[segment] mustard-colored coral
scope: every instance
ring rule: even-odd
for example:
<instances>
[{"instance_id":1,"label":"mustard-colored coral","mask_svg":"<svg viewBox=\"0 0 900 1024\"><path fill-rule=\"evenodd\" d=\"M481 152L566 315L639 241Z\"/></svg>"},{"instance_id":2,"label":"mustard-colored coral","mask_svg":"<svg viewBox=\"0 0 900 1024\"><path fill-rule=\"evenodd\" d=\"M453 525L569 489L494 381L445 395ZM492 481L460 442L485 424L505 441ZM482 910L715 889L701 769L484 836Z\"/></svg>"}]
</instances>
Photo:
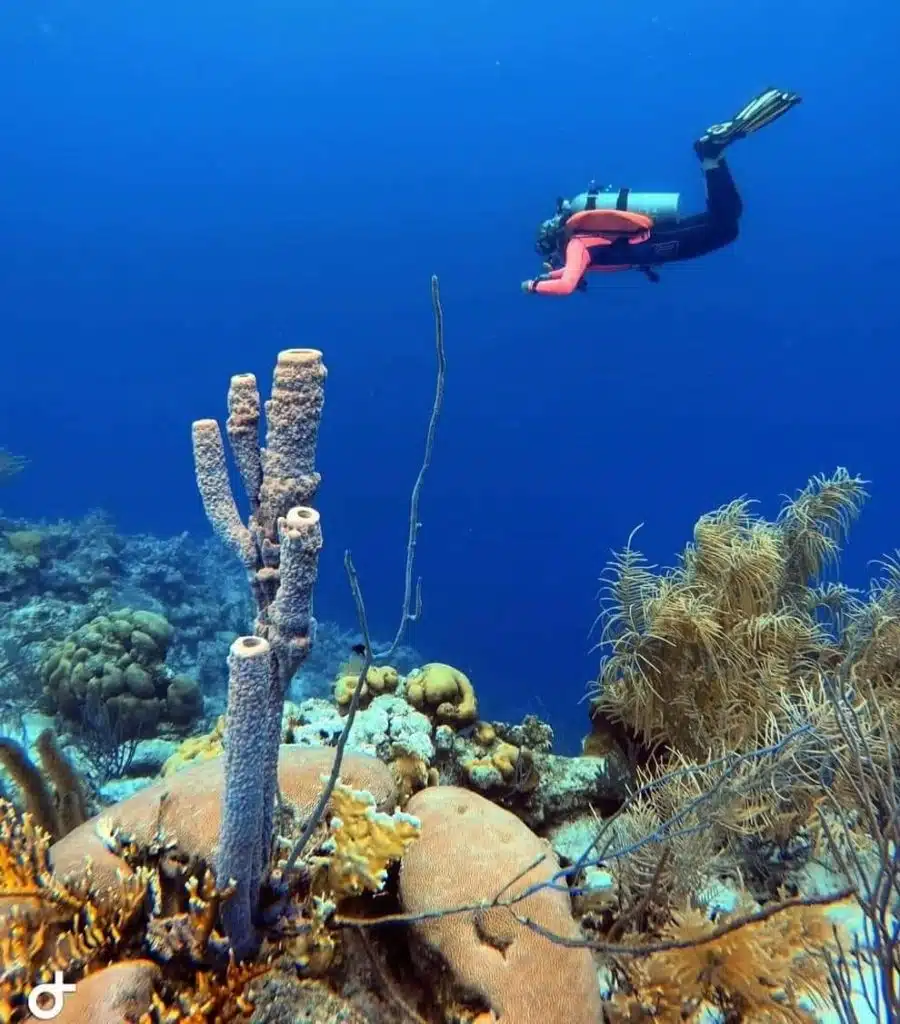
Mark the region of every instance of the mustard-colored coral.
<instances>
[{"instance_id":1,"label":"mustard-colored coral","mask_svg":"<svg viewBox=\"0 0 900 1024\"><path fill-rule=\"evenodd\" d=\"M479 745L485 748L491 746L496 738L496 731L493 725L487 722L478 722L472 738Z\"/></svg>"},{"instance_id":2,"label":"mustard-colored coral","mask_svg":"<svg viewBox=\"0 0 900 1024\"><path fill-rule=\"evenodd\" d=\"M370 666L367 672L360 696L361 706L365 706L373 699L381 694L395 692L399 682L399 674L395 668L388 666ZM360 669L356 672L344 672L335 680L334 699L340 709L346 709L350 703L359 678Z\"/></svg>"},{"instance_id":3,"label":"mustard-colored coral","mask_svg":"<svg viewBox=\"0 0 900 1024\"><path fill-rule=\"evenodd\" d=\"M432 712L437 721L459 728L475 722L477 718L477 702L473 686L467 676L451 666L440 663L429 663L410 675L406 685L406 697L409 703L426 713Z\"/></svg>"},{"instance_id":4,"label":"mustard-colored coral","mask_svg":"<svg viewBox=\"0 0 900 1024\"><path fill-rule=\"evenodd\" d=\"M491 776L485 776L485 771L496 770L504 782L510 782L516 776L516 768L521 752L519 748L502 740L496 740L491 745L485 756L466 760L462 765L469 780L479 788L483 788L483 782Z\"/></svg>"},{"instance_id":5,"label":"mustard-colored coral","mask_svg":"<svg viewBox=\"0 0 900 1024\"><path fill-rule=\"evenodd\" d=\"M397 796L398 804L402 809L413 794L433 783L432 771L422 758L402 751L388 763L390 768L397 788Z\"/></svg>"},{"instance_id":6,"label":"mustard-colored coral","mask_svg":"<svg viewBox=\"0 0 900 1024\"><path fill-rule=\"evenodd\" d=\"M387 879L387 868L393 862L399 860L406 848L420 833L420 824L416 818L401 812L395 812L391 815L377 811L374 797L369 792L357 791L338 782L331 797L331 835L327 844L328 887L335 897L356 896L366 891L379 892Z\"/></svg>"},{"instance_id":7,"label":"mustard-colored coral","mask_svg":"<svg viewBox=\"0 0 900 1024\"><path fill-rule=\"evenodd\" d=\"M191 764L197 763L217 757L223 753L223 740L225 728L225 716L220 716L213 729L208 733L190 737L182 742L174 753L163 764L161 773L164 777L170 775Z\"/></svg>"}]
</instances>

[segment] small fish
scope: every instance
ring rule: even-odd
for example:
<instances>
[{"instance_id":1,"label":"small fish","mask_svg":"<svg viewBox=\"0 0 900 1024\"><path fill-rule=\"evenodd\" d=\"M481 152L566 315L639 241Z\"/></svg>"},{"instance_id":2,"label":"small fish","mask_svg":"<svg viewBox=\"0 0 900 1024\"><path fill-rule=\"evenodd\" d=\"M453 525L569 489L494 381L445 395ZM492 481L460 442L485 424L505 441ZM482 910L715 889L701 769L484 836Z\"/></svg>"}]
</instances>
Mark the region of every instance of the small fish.
<instances>
[{"instance_id":1,"label":"small fish","mask_svg":"<svg viewBox=\"0 0 900 1024\"><path fill-rule=\"evenodd\" d=\"M355 654L360 657L365 657L366 653L366 645L363 643L354 644L351 648L351 651Z\"/></svg>"}]
</instances>

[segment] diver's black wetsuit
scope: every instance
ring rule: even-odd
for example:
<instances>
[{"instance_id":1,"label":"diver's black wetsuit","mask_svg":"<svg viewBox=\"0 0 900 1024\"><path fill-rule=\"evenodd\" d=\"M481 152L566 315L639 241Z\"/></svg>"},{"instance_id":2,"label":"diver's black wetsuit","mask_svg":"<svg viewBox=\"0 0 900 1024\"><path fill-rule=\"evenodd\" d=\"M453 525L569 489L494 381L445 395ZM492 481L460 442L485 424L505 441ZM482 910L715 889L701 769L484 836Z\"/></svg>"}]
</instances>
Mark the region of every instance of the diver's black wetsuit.
<instances>
[{"instance_id":1,"label":"diver's black wetsuit","mask_svg":"<svg viewBox=\"0 0 900 1024\"><path fill-rule=\"evenodd\" d=\"M599 246L591 249L591 266L614 266L623 264L643 268L698 257L727 245L737 238L743 205L730 171L723 159L716 166L705 170L707 209L702 213L654 225L647 241L630 245L624 238L608 246Z\"/></svg>"}]
</instances>

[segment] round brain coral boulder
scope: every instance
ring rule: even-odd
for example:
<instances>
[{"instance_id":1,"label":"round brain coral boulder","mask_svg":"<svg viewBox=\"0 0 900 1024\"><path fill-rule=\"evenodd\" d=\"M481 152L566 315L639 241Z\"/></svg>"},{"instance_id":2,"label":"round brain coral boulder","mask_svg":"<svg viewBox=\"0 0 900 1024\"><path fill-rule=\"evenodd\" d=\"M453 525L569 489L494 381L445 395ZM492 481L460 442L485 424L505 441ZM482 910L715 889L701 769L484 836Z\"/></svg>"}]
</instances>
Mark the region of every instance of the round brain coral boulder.
<instances>
[{"instance_id":1,"label":"round brain coral boulder","mask_svg":"<svg viewBox=\"0 0 900 1024\"><path fill-rule=\"evenodd\" d=\"M78 629L52 650L40 666L44 687L44 709L49 713L57 712L77 725L85 725L86 717L106 716L123 738L151 735L161 720L180 727L188 725L202 714L202 697L196 683L187 677L174 675L163 664L174 630L164 617L148 611L122 609L97 617ZM100 728L108 723L101 717Z\"/></svg>"},{"instance_id":2,"label":"round brain coral boulder","mask_svg":"<svg viewBox=\"0 0 900 1024\"><path fill-rule=\"evenodd\" d=\"M488 910L429 918L412 925L418 939L447 965L460 995L483 1004L498 1020L512 1024L595 1024L603 1018L595 965L589 949L564 946L520 923L509 911L499 907ZM551 848L514 815L469 790L447 786L424 789L409 800L406 810L420 821L422 835L405 851L400 872L400 893L404 911L416 915L494 899L502 892L507 900L538 882L549 880L560 868ZM568 892L546 887L515 904L515 912L565 940L580 939L580 930L572 915Z\"/></svg>"}]
</instances>

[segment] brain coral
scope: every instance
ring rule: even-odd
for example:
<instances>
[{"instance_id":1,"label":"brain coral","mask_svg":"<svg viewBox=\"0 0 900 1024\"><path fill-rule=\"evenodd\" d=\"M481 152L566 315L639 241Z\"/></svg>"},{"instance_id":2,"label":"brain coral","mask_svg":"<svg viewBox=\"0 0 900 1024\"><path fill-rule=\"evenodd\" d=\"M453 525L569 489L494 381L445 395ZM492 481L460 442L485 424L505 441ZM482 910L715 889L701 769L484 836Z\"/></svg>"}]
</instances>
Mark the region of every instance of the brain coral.
<instances>
[{"instance_id":1,"label":"brain coral","mask_svg":"<svg viewBox=\"0 0 900 1024\"><path fill-rule=\"evenodd\" d=\"M588 949L563 947L517 921L507 909L496 909L431 918L413 926L419 938L446 962L459 989L485 1003L496 1019L513 1024L594 1024L601 1019L601 1002L593 958ZM532 884L550 878L560 867L550 847L513 814L465 788L443 786L425 789L411 797L406 809L421 822L421 836L404 853L400 876L401 898L405 911L416 914L494 899L507 885L506 896L514 896ZM549 931L569 940L581 934L572 916L568 892L546 888L516 903L516 911Z\"/></svg>"}]
</instances>

